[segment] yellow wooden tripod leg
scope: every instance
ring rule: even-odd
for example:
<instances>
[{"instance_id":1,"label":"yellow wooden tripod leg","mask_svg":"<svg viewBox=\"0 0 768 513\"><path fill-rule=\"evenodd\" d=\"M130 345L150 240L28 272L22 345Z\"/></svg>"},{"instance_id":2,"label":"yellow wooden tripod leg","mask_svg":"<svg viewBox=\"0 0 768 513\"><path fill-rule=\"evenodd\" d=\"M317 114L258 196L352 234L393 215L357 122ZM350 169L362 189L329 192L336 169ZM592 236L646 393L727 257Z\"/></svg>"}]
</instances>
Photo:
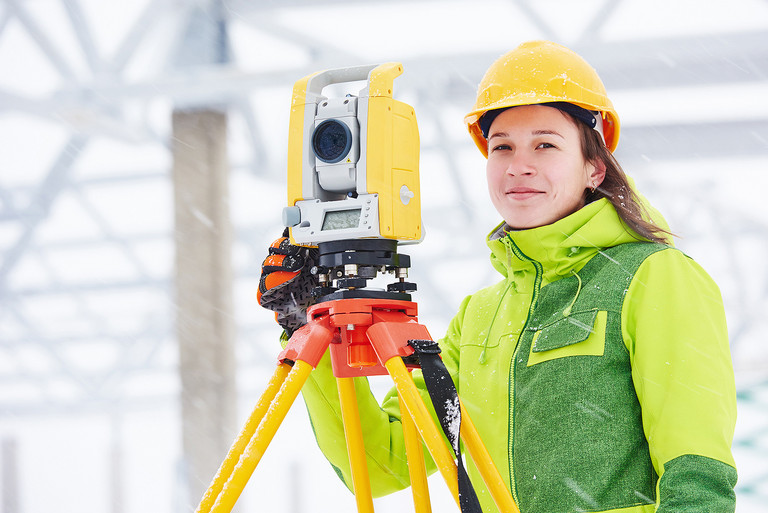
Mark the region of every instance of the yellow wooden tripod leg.
<instances>
[{"instance_id":1,"label":"yellow wooden tripod leg","mask_svg":"<svg viewBox=\"0 0 768 513\"><path fill-rule=\"evenodd\" d=\"M297 360L288 374L274 400L270 405L265 415L248 444L230 477L224 485L211 510L212 513L229 513L237 500L278 429L314 367L308 363Z\"/></svg>"},{"instance_id":2,"label":"yellow wooden tripod leg","mask_svg":"<svg viewBox=\"0 0 768 513\"><path fill-rule=\"evenodd\" d=\"M442 436L419 394L411 376L400 357L392 357L384 364L394 382L400 397L406 405L406 409L411 415L421 436L444 479L456 502L460 507L458 489L457 466L447 442Z\"/></svg>"},{"instance_id":3,"label":"yellow wooden tripod leg","mask_svg":"<svg viewBox=\"0 0 768 513\"><path fill-rule=\"evenodd\" d=\"M279 363L265 390L253 410L249 418L233 444L197 508L196 513L209 513L215 501L247 446L272 401L291 370L291 366L285 363Z\"/></svg>"},{"instance_id":4,"label":"yellow wooden tripod leg","mask_svg":"<svg viewBox=\"0 0 768 513\"><path fill-rule=\"evenodd\" d=\"M401 414L401 422L403 430L407 458L413 498L414 502L414 508L416 513L428 513L432 511L431 507L425 463L421 440L415 424L402 398L399 399Z\"/></svg>"},{"instance_id":5,"label":"yellow wooden tripod leg","mask_svg":"<svg viewBox=\"0 0 768 513\"><path fill-rule=\"evenodd\" d=\"M357 401L355 390L354 379L349 377L338 377L337 382L342 416L353 483L353 491L359 513L373 513L373 503L364 445Z\"/></svg>"},{"instance_id":6,"label":"yellow wooden tripod leg","mask_svg":"<svg viewBox=\"0 0 768 513\"><path fill-rule=\"evenodd\" d=\"M487 487L499 510L503 512L520 513L497 468L493 463L491 457L482 441L476 428L463 404L461 404L461 426L460 433L463 443L481 475Z\"/></svg>"}]
</instances>

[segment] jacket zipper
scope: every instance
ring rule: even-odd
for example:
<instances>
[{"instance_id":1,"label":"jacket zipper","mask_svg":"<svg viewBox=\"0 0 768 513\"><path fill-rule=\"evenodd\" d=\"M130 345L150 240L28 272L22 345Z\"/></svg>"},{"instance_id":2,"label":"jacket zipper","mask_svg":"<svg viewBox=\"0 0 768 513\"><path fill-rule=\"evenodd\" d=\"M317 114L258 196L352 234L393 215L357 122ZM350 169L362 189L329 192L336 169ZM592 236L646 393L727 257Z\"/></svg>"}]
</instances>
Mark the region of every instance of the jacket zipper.
<instances>
[{"instance_id":1,"label":"jacket zipper","mask_svg":"<svg viewBox=\"0 0 768 513\"><path fill-rule=\"evenodd\" d=\"M537 302L543 274L543 268L541 263L525 255L517 246L511 236L507 235L513 254L520 260L529 262L534 266L535 272L534 285L532 297L527 316L524 326L518 337L511 361L509 370L510 396L509 405L510 411L508 431L509 435L508 459L510 482L510 488L514 501L519 506L519 502L516 489L513 458L514 448L514 422L515 410L514 406L515 398L515 365L520 346L521 339L526 331Z\"/></svg>"}]
</instances>

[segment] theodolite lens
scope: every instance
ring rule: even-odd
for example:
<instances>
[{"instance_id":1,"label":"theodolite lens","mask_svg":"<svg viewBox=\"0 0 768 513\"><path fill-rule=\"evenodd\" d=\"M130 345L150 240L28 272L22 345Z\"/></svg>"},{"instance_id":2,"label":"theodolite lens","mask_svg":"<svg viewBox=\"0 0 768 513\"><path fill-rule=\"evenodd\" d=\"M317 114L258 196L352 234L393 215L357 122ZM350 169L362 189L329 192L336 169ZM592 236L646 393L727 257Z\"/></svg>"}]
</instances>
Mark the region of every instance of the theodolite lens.
<instances>
[{"instance_id":1,"label":"theodolite lens","mask_svg":"<svg viewBox=\"0 0 768 513\"><path fill-rule=\"evenodd\" d=\"M349 152L352 146L352 135L350 130L346 124L334 119L329 119L320 123L315 130L312 139L312 148L317 158L323 162L332 164L340 162Z\"/></svg>"}]
</instances>

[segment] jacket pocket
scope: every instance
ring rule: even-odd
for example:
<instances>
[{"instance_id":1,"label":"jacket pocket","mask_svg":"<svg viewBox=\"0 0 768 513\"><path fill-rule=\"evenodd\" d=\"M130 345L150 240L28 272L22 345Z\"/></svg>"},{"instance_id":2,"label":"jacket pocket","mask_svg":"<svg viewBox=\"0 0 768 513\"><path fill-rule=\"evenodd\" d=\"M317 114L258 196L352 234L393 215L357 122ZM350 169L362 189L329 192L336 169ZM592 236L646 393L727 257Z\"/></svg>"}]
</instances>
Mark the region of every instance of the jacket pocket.
<instances>
[{"instance_id":1,"label":"jacket pocket","mask_svg":"<svg viewBox=\"0 0 768 513\"><path fill-rule=\"evenodd\" d=\"M592 311L577 312L562 318L536 331L533 337L529 354L527 366L570 356L603 356L605 348L605 335L607 319L607 311L590 310Z\"/></svg>"}]
</instances>

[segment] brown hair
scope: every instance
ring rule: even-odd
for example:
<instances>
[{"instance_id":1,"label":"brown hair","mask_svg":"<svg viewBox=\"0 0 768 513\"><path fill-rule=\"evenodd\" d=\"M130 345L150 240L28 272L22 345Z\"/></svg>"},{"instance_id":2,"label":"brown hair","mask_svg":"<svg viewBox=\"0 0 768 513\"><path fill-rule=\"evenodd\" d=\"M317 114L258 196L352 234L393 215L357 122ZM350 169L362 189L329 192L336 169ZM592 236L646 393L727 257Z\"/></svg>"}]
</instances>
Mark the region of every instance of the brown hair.
<instances>
[{"instance_id":1,"label":"brown hair","mask_svg":"<svg viewBox=\"0 0 768 513\"><path fill-rule=\"evenodd\" d=\"M605 145L600 134L595 130L580 122L574 120L580 131L581 146L584 157L587 162L602 161L607 169L603 182L593 191L587 189L586 204L605 197L614 207L622 221L633 231L640 236L651 241L667 244L671 242L672 233L654 223L643 203L629 184L627 177L617 160Z\"/></svg>"}]
</instances>

